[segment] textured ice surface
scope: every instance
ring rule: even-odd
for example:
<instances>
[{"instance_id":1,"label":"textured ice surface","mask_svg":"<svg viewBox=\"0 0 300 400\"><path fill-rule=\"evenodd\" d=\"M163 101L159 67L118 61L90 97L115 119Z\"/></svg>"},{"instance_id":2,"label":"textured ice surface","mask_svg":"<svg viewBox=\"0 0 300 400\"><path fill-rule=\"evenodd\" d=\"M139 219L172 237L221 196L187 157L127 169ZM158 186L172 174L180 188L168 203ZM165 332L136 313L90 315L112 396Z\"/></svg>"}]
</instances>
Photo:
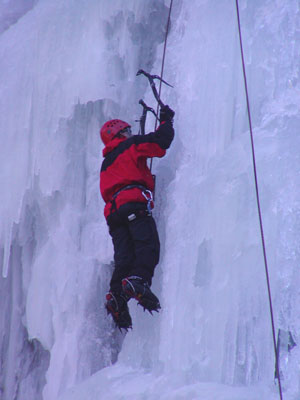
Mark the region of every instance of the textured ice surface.
<instances>
[{"instance_id":1,"label":"textured ice surface","mask_svg":"<svg viewBox=\"0 0 300 400\"><path fill-rule=\"evenodd\" d=\"M15 18L3 29L2 21L9 21L2 11L0 45L1 220L0 241L2 259L0 336L1 368L0 393L4 400L132 399L166 399L271 400L279 397L274 379L274 355L265 277L258 222L249 136L234 1L228 0L174 1L164 76L175 88L163 88L163 98L176 112L175 123L176 137L167 157L153 163L157 179L155 214L162 244L161 260L152 287L160 298L163 310L152 318L130 302L134 329L125 336L118 332L105 312L103 304L112 268L112 247L103 216L103 203L98 189L102 146L98 135L99 127L108 119L117 117L126 120L138 129L137 119L141 111L138 101L141 97L154 106L153 97L144 78L134 76L139 67L160 74L168 1L151 2L114 0L20 1L13 8L11 1L0 1L0 10L12 10ZM262 210L269 266L276 329L291 333L297 345L299 341L299 292L300 166L299 72L299 3L295 0L240 1L240 6ZM299 345L289 351L282 351L280 362L285 399L299 399ZM154 121L150 119L146 128L153 129Z\"/></svg>"},{"instance_id":2,"label":"textured ice surface","mask_svg":"<svg viewBox=\"0 0 300 400\"><path fill-rule=\"evenodd\" d=\"M59 400L79 400L85 397L92 400L111 398L119 400L132 398L142 400L142 399L153 400L157 399L164 400L195 400L202 399L225 400L246 400L261 399L276 400L278 397L277 392L271 393L263 387L231 387L220 383L196 382L189 381L185 379L183 373L179 373L172 375L163 374L158 376L150 373L146 373L142 374L126 365L119 363L115 367L105 369L95 374L80 385L66 392Z\"/></svg>"},{"instance_id":3,"label":"textured ice surface","mask_svg":"<svg viewBox=\"0 0 300 400\"><path fill-rule=\"evenodd\" d=\"M38 1L39 0L0 0L0 34L6 30L19 21L19 19L23 17L27 12L31 10Z\"/></svg>"}]
</instances>

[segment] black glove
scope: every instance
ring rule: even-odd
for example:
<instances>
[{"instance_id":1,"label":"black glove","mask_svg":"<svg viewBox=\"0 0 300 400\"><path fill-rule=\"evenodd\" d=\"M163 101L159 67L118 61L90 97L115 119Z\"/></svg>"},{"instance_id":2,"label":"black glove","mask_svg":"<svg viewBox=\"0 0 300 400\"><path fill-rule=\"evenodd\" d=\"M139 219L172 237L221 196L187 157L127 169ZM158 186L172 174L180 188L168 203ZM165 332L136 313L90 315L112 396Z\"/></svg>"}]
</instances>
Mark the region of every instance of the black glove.
<instances>
[{"instance_id":1,"label":"black glove","mask_svg":"<svg viewBox=\"0 0 300 400\"><path fill-rule=\"evenodd\" d=\"M164 105L166 106L161 107L160 112L160 122L169 121L173 122L172 121L175 114L175 113L168 105Z\"/></svg>"}]
</instances>

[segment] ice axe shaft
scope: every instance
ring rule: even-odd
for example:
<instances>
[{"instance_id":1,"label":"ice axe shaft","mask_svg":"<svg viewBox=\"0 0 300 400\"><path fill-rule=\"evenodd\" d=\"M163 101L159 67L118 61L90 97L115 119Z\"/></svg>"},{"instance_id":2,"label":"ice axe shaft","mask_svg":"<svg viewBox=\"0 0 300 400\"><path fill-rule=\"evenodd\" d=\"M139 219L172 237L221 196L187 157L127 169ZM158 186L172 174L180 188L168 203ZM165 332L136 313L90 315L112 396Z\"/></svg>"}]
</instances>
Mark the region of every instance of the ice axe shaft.
<instances>
[{"instance_id":1,"label":"ice axe shaft","mask_svg":"<svg viewBox=\"0 0 300 400\"><path fill-rule=\"evenodd\" d=\"M147 104L141 99L139 102L140 106L141 104L143 108L143 112L141 117L139 121L140 123L140 131L141 135L145 135L145 125L147 114L147 112L152 112L157 119L157 115L156 113L151 107L147 106Z\"/></svg>"},{"instance_id":2,"label":"ice axe shaft","mask_svg":"<svg viewBox=\"0 0 300 400\"><path fill-rule=\"evenodd\" d=\"M142 105L144 110L147 111L148 111L154 114L155 117L157 117L157 115L153 108L149 107L142 99L139 101L139 105L140 104Z\"/></svg>"},{"instance_id":3,"label":"ice axe shaft","mask_svg":"<svg viewBox=\"0 0 300 400\"><path fill-rule=\"evenodd\" d=\"M152 75L148 73L141 69L137 72L136 76L137 75L143 75L147 77L149 81L151 87L155 98L161 107L164 107L164 103L161 100L157 91L155 84L154 79L157 79L169 86L172 87L171 85L167 83L167 82L157 75Z\"/></svg>"}]
</instances>

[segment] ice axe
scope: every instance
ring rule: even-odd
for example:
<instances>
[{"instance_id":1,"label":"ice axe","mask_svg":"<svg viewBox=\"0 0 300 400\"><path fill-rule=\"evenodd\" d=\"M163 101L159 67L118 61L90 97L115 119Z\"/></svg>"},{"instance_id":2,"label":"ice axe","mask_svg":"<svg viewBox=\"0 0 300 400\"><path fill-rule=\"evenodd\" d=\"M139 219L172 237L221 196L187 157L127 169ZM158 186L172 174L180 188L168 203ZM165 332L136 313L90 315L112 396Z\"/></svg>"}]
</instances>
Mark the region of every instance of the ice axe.
<instances>
[{"instance_id":1,"label":"ice axe","mask_svg":"<svg viewBox=\"0 0 300 400\"><path fill-rule=\"evenodd\" d=\"M152 75L148 73L141 69L137 72L136 76L143 75L147 77L148 79L153 92L154 96L158 103L161 108L165 106L163 102L161 100L157 91L156 86L154 81L155 79L159 80L167 85L171 87L174 87L168 83L160 77L157 75ZM147 114L148 111L152 112L159 121L158 115L155 112L151 107L147 106L143 100L140 100L138 103L142 105L143 109L142 117L140 119L140 131L143 136L145 133L145 125Z\"/></svg>"},{"instance_id":2,"label":"ice axe","mask_svg":"<svg viewBox=\"0 0 300 400\"><path fill-rule=\"evenodd\" d=\"M140 123L140 133L141 135L145 135L145 125L147 114L147 112L151 112L157 119L158 117L155 111L151 107L147 106L147 104L141 99L139 102L140 106L141 104L143 108L143 112L141 117L139 121Z\"/></svg>"}]
</instances>

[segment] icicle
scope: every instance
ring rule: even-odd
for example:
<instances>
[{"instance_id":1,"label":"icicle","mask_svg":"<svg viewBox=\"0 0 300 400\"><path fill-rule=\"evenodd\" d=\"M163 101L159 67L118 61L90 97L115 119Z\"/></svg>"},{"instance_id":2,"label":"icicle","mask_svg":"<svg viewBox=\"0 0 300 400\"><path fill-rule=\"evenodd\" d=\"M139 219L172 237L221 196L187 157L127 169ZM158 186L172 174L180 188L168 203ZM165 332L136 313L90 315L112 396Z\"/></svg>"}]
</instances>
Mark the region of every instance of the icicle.
<instances>
[{"instance_id":1,"label":"icicle","mask_svg":"<svg viewBox=\"0 0 300 400\"><path fill-rule=\"evenodd\" d=\"M288 353L297 345L290 331L286 331L282 329L278 329L277 342L276 350L277 356L277 365L275 365L275 379L278 379L279 373L281 376L282 372L280 369L280 359L285 360L287 360L288 356Z\"/></svg>"},{"instance_id":2,"label":"icicle","mask_svg":"<svg viewBox=\"0 0 300 400\"><path fill-rule=\"evenodd\" d=\"M7 277L8 273L9 263L10 255L10 251L12 235L12 226L10 225L5 231L4 246L3 265L2 271L2 275L5 279Z\"/></svg>"}]
</instances>

